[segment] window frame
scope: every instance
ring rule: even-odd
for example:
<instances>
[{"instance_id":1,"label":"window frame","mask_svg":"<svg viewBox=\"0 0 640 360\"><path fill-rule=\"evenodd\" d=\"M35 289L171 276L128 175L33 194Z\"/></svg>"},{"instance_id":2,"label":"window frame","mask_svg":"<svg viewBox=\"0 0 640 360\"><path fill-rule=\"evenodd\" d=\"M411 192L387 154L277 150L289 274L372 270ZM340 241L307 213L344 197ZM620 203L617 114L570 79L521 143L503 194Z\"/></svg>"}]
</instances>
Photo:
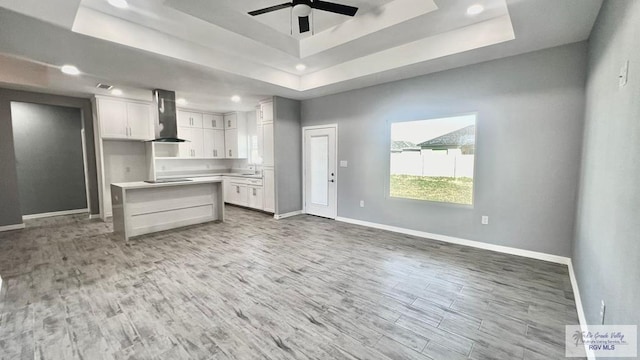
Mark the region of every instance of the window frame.
<instances>
[{"instance_id":1,"label":"window frame","mask_svg":"<svg viewBox=\"0 0 640 360\"><path fill-rule=\"evenodd\" d=\"M478 111L469 111L471 112L451 113L420 118L390 119L386 120L386 175L384 185L384 196L385 200L399 203L418 204L426 204L430 206L438 206L451 208L474 209L477 201L478 159L478 130L480 126L480 116ZM399 123L442 119L460 117L471 115L475 116L475 123L476 129L474 137L475 148L474 153L473 186L472 184L472 204L466 204L429 200L405 198L401 197L393 197L390 192L391 172L391 147L392 143L391 134L391 128L394 123Z\"/></svg>"}]
</instances>

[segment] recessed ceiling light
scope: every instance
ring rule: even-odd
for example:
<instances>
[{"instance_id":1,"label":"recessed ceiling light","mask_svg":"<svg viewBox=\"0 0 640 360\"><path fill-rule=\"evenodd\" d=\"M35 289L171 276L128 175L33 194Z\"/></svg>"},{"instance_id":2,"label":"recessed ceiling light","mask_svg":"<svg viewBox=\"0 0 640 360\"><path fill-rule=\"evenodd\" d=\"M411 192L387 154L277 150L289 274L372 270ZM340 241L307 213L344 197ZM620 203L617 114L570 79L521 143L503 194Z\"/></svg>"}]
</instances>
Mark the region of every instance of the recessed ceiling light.
<instances>
[{"instance_id":1,"label":"recessed ceiling light","mask_svg":"<svg viewBox=\"0 0 640 360\"><path fill-rule=\"evenodd\" d=\"M304 64L297 64L295 68L299 71L303 71L306 70L306 65Z\"/></svg>"},{"instance_id":2,"label":"recessed ceiling light","mask_svg":"<svg viewBox=\"0 0 640 360\"><path fill-rule=\"evenodd\" d=\"M61 71L65 74L72 75L79 75L80 73L79 69L76 67L72 65L65 65L61 67Z\"/></svg>"},{"instance_id":3,"label":"recessed ceiling light","mask_svg":"<svg viewBox=\"0 0 640 360\"><path fill-rule=\"evenodd\" d=\"M233 95L231 98L232 101L237 103L241 101L241 97L237 95Z\"/></svg>"},{"instance_id":4,"label":"recessed ceiling light","mask_svg":"<svg viewBox=\"0 0 640 360\"><path fill-rule=\"evenodd\" d=\"M469 6L467 9L467 14L471 16L480 14L481 13L484 11L484 7L483 6L479 4L474 4L476 5Z\"/></svg>"},{"instance_id":5,"label":"recessed ceiling light","mask_svg":"<svg viewBox=\"0 0 640 360\"><path fill-rule=\"evenodd\" d=\"M121 96L123 94L122 90L116 88L116 89L111 90L111 94L117 96Z\"/></svg>"},{"instance_id":6,"label":"recessed ceiling light","mask_svg":"<svg viewBox=\"0 0 640 360\"><path fill-rule=\"evenodd\" d=\"M187 102L184 98L180 98L176 100L176 103L179 105L186 105L187 103Z\"/></svg>"},{"instance_id":7,"label":"recessed ceiling light","mask_svg":"<svg viewBox=\"0 0 640 360\"><path fill-rule=\"evenodd\" d=\"M128 8L128 2L125 0L108 0L108 3L113 6L118 8L123 9Z\"/></svg>"}]
</instances>

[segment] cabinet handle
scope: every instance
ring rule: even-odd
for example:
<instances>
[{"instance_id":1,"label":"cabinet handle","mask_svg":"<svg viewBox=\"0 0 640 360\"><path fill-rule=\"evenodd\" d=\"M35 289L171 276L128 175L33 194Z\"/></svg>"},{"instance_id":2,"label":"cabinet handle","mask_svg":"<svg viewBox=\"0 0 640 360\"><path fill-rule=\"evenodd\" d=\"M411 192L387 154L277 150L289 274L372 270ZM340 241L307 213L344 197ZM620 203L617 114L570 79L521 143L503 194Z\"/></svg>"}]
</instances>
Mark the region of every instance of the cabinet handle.
<instances>
[{"instance_id":1,"label":"cabinet handle","mask_svg":"<svg viewBox=\"0 0 640 360\"><path fill-rule=\"evenodd\" d=\"M232 121L228 120L228 125L229 129L231 126L231 122Z\"/></svg>"},{"instance_id":2,"label":"cabinet handle","mask_svg":"<svg viewBox=\"0 0 640 360\"><path fill-rule=\"evenodd\" d=\"M256 196L257 195L257 191L254 187L253 189L253 196Z\"/></svg>"},{"instance_id":3,"label":"cabinet handle","mask_svg":"<svg viewBox=\"0 0 640 360\"><path fill-rule=\"evenodd\" d=\"M232 151L230 148L229 153L230 158L232 155Z\"/></svg>"},{"instance_id":4,"label":"cabinet handle","mask_svg":"<svg viewBox=\"0 0 640 360\"><path fill-rule=\"evenodd\" d=\"M239 186L236 186L236 192L239 193Z\"/></svg>"},{"instance_id":5,"label":"cabinet handle","mask_svg":"<svg viewBox=\"0 0 640 360\"><path fill-rule=\"evenodd\" d=\"M212 128L216 128L216 120L212 120Z\"/></svg>"}]
</instances>

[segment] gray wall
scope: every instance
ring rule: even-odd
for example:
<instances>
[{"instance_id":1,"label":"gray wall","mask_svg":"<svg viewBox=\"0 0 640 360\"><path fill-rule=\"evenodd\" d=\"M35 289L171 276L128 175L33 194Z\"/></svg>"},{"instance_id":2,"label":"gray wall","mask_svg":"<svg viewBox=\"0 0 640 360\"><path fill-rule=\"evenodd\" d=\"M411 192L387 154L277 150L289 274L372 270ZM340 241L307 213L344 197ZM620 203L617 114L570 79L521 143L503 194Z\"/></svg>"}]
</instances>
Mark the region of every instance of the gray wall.
<instances>
[{"instance_id":1,"label":"gray wall","mask_svg":"<svg viewBox=\"0 0 640 360\"><path fill-rule=\"evenodd\" d=\"M86 133L87 159L88 163L89 181L88 185L90 194L91 214L99 214L95 152L91 104L90 99L85 99L36 93L23 91L0 89L0 205L0 226L18 224L22 223L22 217L18 193L18 186L11 116L11 101L74 107L82 109L83 125Z\"/></svg>"},{"instance_id":2,"label":"gray wall","mask_svg":"<svg viewBox=\"0 0 640 360\"><path fill-rule=\"evenodd\" d=\"M82 118L80 109L74 108L17 102L12 102L11 107L13 133L21 209L23 215L35 214L87 208L82 138Z\"/></svg>"},{"instance_id":3,"label":"gray wall","mask_svg":"<svg viewBox=\"0 0 640 360\"><path fill-rule=\"evenodd\" d=\"M628 0L605 1L590 40L586 116L581 181L573 254L573 261L588 324L599 324L600 299L607 305L605 324L640 324L640 311L638 307L640 296L640 188L640 50L638 39L640 32L640 1ZM628 85L620 90L617 85L619 70L626 60L630 61Z\"/></svg>"},{"instance_id":4,"label":"gray wall","mask_svg":"<svg viewBox=\"0 0 640 360\"><path fill-rule=\"evenodd\" d=\"M573 235L583 123L587 53L587 44L583 42L484 63L425 76L303 101L302 106L302 126L338 123L338 158L349 162L347 168L339 168L338 199L338 216L564 256L570 256ZM388 198L389 157L389 122L434 118L477 111L477 144L474 207L470 207ZM490 215L490 225L481 225L481 215ZM365 208L359 208L359 200L365 200Z\"/></svg>"},{"instance_id":5,"label":"gray wall","mask_svg":"<svg viewBox=\"0 0 640 360\"><path fill-rule=\"evenodd\" d=\"M284 214L302 209L302 138L300 114L300 101L279 97L274 97L274 144L276 196L275 214Z\"/></svg>"}]
</instances>

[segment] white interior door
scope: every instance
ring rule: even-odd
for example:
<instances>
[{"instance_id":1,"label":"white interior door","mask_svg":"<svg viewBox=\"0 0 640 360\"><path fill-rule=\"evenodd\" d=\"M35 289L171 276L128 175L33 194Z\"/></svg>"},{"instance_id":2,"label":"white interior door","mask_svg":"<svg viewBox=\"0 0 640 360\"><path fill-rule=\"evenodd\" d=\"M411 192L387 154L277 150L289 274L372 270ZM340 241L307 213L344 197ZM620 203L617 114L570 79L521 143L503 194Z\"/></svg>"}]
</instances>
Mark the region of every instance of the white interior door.
<instances>
[{"instance_id":1,"label":"white interior door","mask_svg":"<svg viewBox=\"0 0 640 360\"><path fill-rule=\"evenodd\" d=\"M308 128L304 129L304 145L305 211L309 214L330 218L335 218L337 215L337 192L336 153L336 127L333 126L318 128Z\"/></svg>"}]
</instances>

